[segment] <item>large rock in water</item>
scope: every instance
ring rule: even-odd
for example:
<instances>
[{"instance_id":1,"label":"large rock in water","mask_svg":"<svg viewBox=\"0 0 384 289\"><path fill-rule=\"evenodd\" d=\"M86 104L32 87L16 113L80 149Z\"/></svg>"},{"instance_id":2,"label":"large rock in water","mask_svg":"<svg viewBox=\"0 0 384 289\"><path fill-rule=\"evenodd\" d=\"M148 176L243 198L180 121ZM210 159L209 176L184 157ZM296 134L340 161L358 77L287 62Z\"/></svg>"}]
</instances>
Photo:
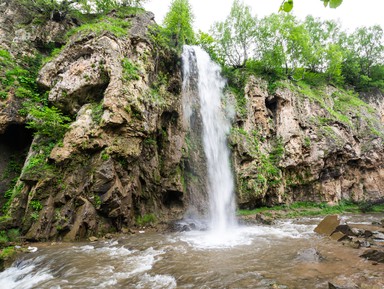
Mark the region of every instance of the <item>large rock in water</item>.
<instances>
[{"instance_id":1,"label":"large rock in water","mask_svg":"<svg viewBox=\"0 0 384 289\"><path fill-rule=\"evenodd\" d=\"M339 215L331 215L325 217L314 230L316 233L321 234L328 236L330 236L334 233L336 229L340 224L340 220L338 216Z\"/></svg>"}]
</instances>

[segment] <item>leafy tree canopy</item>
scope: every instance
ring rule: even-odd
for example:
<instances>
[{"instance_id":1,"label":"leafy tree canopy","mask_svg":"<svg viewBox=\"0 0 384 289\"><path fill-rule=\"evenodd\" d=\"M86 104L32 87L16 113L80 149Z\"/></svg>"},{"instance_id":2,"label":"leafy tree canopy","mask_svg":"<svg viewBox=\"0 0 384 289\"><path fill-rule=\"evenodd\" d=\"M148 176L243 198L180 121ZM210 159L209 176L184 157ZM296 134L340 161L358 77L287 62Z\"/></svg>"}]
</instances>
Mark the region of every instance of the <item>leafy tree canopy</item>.
<instances>
[{"instance_id":1,"label":"leafy tree canopy","mask_svg":"<svg viewBox=\"0 0 384 289\"><path fill-rule=\"evenodd\" d=\"M77 0L20 0L20 2L23 6L27 7L30 11L47 16L50 20L60 21L64 20L66 16L75 10L80 11L87 14L92 13L106 13L112 9L117 8L123 6L138 6L146 0Z\"/></svg>"},{"instance_id":2,"label":"leafy tree canopy","mask_svg":"<svg viewBox=\"0 0 384 289\"><path fill-rule=\"evenodd\" d=\"M173 0L171 3L170 8L164 19L165 32L179 51L184 44L191 44L195 42L195 37L193 29L193 22L194 18L191 7L188 0Z\"/></svg>"},{"instance_id":3,"label":"leafy tree canopy","mask_svg":"<svg viewBox=\"0 0 384 289\"><path fill-rule=\"evenodd\" d=\"M281 11L290 12L293 8L294 4L293 0L284 0L281 5L279 10ZM319 0L323 2L325 7L336 8L341 5L343 0Z\"/></svg>"}]
</instances>

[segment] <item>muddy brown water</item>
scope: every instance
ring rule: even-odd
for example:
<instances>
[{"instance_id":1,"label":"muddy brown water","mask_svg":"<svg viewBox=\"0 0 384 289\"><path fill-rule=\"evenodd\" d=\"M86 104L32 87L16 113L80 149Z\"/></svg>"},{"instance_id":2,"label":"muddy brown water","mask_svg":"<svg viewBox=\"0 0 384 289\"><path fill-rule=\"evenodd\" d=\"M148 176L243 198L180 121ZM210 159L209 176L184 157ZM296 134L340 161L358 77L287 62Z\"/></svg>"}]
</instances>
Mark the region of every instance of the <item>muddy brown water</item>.
<instances>
[{"instance_id":1,"label":"muddy brown water","mask_svg":"<svg viewBox=\"0 0 384 289\"><path fill-rule=\"evenodd\" d=\"M91 288L215 288L328 288L328 282L349 286L359 286L359 288L384 288L384 264L376 265L358 256L365 250L350 248L320 236L312 231L321 218L305 218L298 220L284 220L273 226L257 226L241 227L220 236L203 232L169 233L141 233L110 240L105 240L92 243L68 243L39 245L37 251L20 257L12 266L0 274L0 289L20 289L37 288L46 289ZM342 216L348 222L367 223L384 218L384 214L378 215Z\"/></svg>"}]
</instances>

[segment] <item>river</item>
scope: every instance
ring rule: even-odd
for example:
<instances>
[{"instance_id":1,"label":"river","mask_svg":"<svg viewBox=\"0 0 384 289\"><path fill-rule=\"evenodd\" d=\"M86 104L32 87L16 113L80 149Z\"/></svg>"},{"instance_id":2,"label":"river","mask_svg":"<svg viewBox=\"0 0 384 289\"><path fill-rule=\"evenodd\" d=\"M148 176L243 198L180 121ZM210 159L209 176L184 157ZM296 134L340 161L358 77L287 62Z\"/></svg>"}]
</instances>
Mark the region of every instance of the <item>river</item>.
<instances>
[{"instance_id":1,"label":"river","mask_svg":"<svg viewBox=\"0 0 384 289\"><path fill-rule=\"evenodd\" d=\"M208 232L197 231L174 233L139 233L91 243L67 243L39 244L37 252L23 255L9 268L0 274L0 289L20 289L37 288L41 289L98 288L202 288L328 288L328 282L349 282L353 284L368 284L366 288L382 288L371 284L384 284L384 264L374 265L359 256L364 249L354 249L320 236L312 231L321 218L306 218L298 220L281 220L274 226L241 226L224 236L213 235ZM343 216L347 222L369 222L382 219L384 214L373 216ZM312 254L315 249L320 255L320 259L316 254Z\"/></svg>"}]
</instances>

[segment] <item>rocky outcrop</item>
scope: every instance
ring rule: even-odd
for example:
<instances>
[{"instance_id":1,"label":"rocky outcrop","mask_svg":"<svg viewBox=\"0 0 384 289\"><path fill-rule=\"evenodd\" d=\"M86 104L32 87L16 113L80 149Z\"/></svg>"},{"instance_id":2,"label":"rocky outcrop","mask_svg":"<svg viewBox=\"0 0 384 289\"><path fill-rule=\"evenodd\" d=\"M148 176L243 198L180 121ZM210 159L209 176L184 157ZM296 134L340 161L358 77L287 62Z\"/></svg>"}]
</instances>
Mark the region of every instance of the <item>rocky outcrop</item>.
<instances>
[{"instance_id":1,"label":"rocky outcrop","mask_svg":"<svg viewBox=\"0 0 384 289\"><path fill-rule=\"evenodd\" d=\"M273 93L268 92L266 82L250 76L244 91L247 104L246 116L239 115L231 139L234 150L234 160L240 197L240 207L252 207L264 204L272 204L296 201L308 201L336 203L341 200L363 201L382 198L384 196L383 143L384 128L381 120L382 98L379 94L369 94L364 96L365 102L349 92L343 91L330 86L322 90L312 89L301 84L284 83Z\"/></svg>"},{"instance_id":2,"label":"rocky outcrop","mask_svg":"<svg viewBox=\"0 0 384 289\"><path fill-rule=\"evenodd\" d=\"M155 24L152 13L144 12L135 15L126 15L123 21L131 23L126 35L117 37L114 33L106 31L101 32L83 31L72 36L57 56L50 60L40 69L37 81L39 86L48 92L49 105L54 106L73 120L63 138L56 143L47 144L43 136L35 136L19 180L13 193L8 214L14 227L20 227L28 240L64 239L71 240L118 231L134 225L139 217L161 220L180 218L188 201L184 193L183 162L184 131L182 125L182 107L180 101L181 82L177 55L170 51L159 58L148 36L148 27ZM25 43L32 43L43 28L39 26L22 39ZM51 26L52 33L38 40L43 43L50 43L52 38L57 39L56 30ZM67 31L66 26L62 24L60 29ZM14 45L15 39L8 44ZM51 146L47 156L47 147ZM24 29L31 31L29 26Z\"/></svg>"}]
</instances>

